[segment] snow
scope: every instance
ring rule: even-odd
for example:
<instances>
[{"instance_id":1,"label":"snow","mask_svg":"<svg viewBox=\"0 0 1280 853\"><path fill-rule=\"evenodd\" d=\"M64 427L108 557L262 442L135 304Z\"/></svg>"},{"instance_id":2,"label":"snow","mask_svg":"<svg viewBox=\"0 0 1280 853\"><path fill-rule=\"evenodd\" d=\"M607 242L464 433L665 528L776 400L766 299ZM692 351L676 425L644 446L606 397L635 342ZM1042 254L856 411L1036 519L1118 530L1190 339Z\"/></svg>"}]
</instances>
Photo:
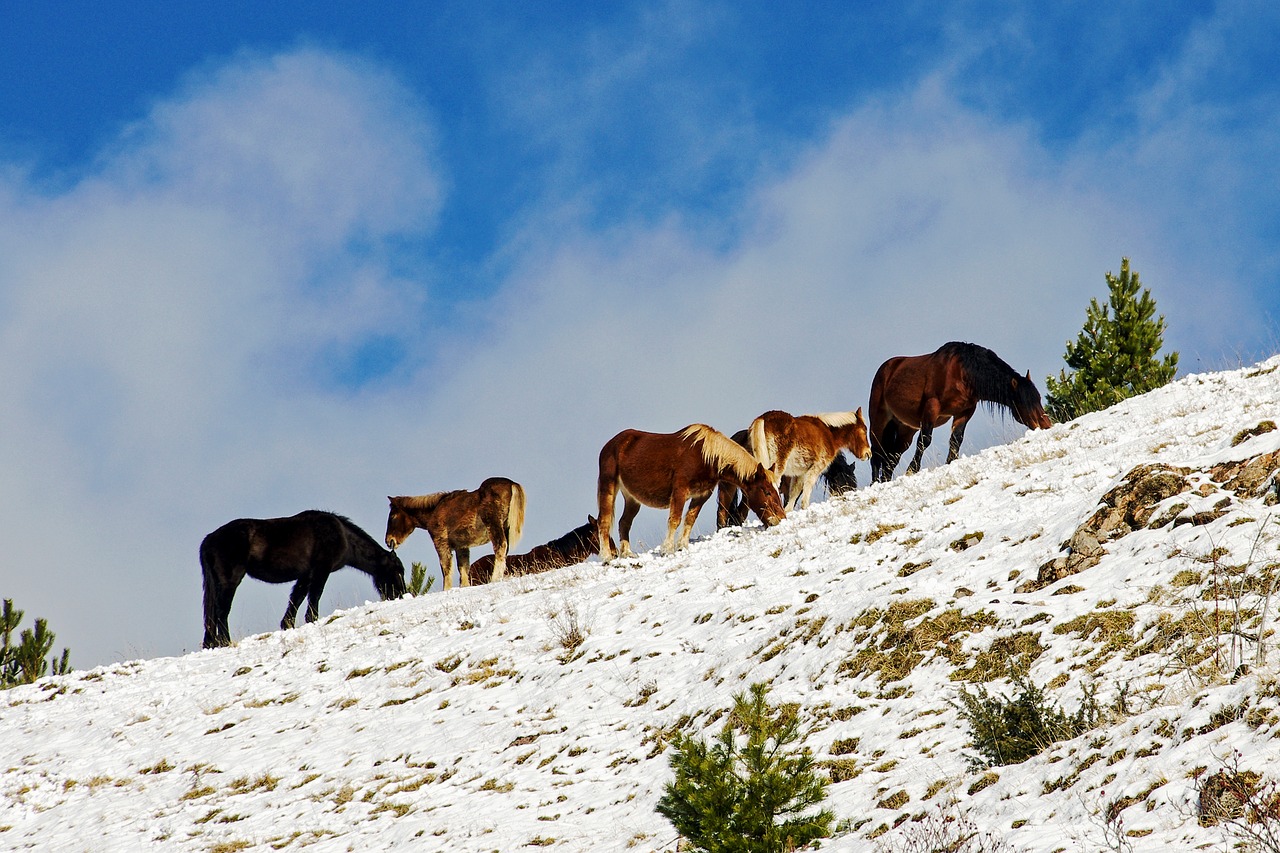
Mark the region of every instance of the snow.
<instances>
[{"instance_id":1,"label":"snow","mask_svg":"<svg viewBox=\"0 0 1280 853\"><path fill-rule=\"evenodd\" d=\"M1150 394L934 469L815 504L767 531L756 524L702 538L672 557L651 553L605 566L596 561L534 577L353 608L298 629L242 638L235 647L80 671L0 694L0 850L208 850L672 851L677 835L653 808L670 776L663 731L682 722L709 736L720 730L716 715L753 681L769 682L771 702L797 702L810 729L806 744L823 761L845 761L846 779L830 786L827 804L842 822L825 851L888 850L923 817L951 810L1019 850L1100 849L1118 825L1134 851L1223 849L1226 833L1196 822L1196 776L1232 762L1264 773L1277 764L1277 654L1246 672L1234 664L1254 659L1251 643L1216 673L1186 662L1182 648L1158 647L1156 624L1210 607L1174 576L1217 568L1204 555L1256 568L1278 560L1273 510L1258 499L1238 499L1214 522L1141 529L1109 543L1099 564L1036 592L1014 592L1062 549L1104 494L1137 465L1154 462L1203 470L1280 449L1280 430L1231 445L1238 432L1280 417L1279 356L1258 366L1185 378ZM1028 675L1070 712L1090 689L1109 708L1123 691L1128 711L1021 764L994 768L998 781L975 786L987 771L971 767L968 729L954 703L963 683L951 677L1002 638L1021 634L1043 647ZM994 620L930 649L903 678L882 678L859 664L886 639L884 614L921 599L928 619L950 610ZM1133 615L1131 643L1107 655L1105 630L1071 620L1117 612ZM1109 828L1105 808L1121 797L1137 797ZM1222 496L1180 495L1192 511ZM876 806L900 790L910 798L898 809ZM982 686L1008 694L1010 682L999 677Z\"/></svg>"}]
</instances>

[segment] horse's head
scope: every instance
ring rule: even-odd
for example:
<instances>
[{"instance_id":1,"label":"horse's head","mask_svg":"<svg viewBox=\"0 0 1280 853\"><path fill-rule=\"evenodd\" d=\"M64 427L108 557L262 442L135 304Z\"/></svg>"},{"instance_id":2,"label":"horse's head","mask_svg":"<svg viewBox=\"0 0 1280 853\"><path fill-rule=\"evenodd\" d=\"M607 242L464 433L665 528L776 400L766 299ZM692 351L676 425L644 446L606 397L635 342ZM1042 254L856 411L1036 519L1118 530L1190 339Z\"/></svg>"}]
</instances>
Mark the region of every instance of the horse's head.
<instances>
[{"instance_id":1,"label":"horse's head","mask_svg":"<svg viewBox=\"0 0 1280 853\"><path fill-rule=\"evenodd\" d=\"M843 454L837 454L823 474L828 489L831 495L840 495L857 488L856 472L853 463L847 461Z\"/></svg>"},{"instance_id":2,"label":"horse's head","mask_svg":"<svg viewBox=\"0 0 1280 853\"><path fill-rule=\"evenodd\" d=\"M867 423L863 415L861 406L855 412L856 421L851 439L848 443L849 448L856 458L865 461L869 459L871 454L871 447L868 434Z\"/></svg>"},{"instance_id":3,"label":"horse's head","mask_svg":"<svg viewBox=\"0 0 1280 853\"><path fill-rule=\"evenodd\" d=\"M779 494L762 465L757 464L756 471L749 477L742 481L741 488L746 504L766 526L773 526L785 519L786 515Z\"/></svg>"},{"instance_id":4,"label":"horse's head","mask_svg":"<svg viewBox=\"0 0 1280 853\"><path fill-rule=\"evenodd\" d=\"M393 551L409 536L416 526L412 518L403 507L399 498L389 496L388 499L390 507L384 543Z\"/></svg>"},{"instance_id":5,"label":"horse's head","mask_svg":"<svg viewBox=\"0 0 1280 853\"><path fill-rule=\"evenodd\" d=\"M407 591L403 562L393 550L385 553L385 557L374 579L375 588L382 600L386 600L402 597Z\"/></svg>"},{"instance_id":6,"label":"horse's head","mask_svg":"<svg viewBox=\"0 0 1280 853\"><path fill-rule=\"evenodd\" d=\"M1036 387L1028 370L1025 377L1016 377L1011 378L1014 404L1012 408L1015 420L1031 429L1046 429L1054 425L1043 409L1041 394Z\"/></svg>"},{"instance_id":7,"label":"horse's head","mask_svg":"<svg viewBox=\"0 0 1280 853\"><path fill-rule=\"evenodd\" d=\"M586 526L578 529L584 531L582 538L586 546L592 554L600 554L600 548L598 519L588 514ZM617 553L617 545L612 536L608 536L611 553Z\"/></svg>"}]
</instances>

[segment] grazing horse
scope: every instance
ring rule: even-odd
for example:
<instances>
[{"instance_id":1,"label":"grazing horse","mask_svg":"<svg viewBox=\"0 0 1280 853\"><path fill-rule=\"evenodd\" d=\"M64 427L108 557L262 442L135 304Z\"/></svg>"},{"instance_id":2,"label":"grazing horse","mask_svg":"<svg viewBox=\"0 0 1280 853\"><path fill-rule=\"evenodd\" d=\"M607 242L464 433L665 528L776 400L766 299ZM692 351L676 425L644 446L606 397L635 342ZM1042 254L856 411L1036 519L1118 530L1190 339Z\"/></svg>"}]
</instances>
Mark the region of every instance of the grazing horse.
<instances>
[{"instance_id":1,"label":"grazing horse","mask_svg":"<svg viewBox=\"0 0 1280 853\"><path fill-rule=\"evenodd\" d=\"M966 426L980 402L1009 409L1017 422L1033 430L1053 426L1042 407L1041 396L1029 373L1022 377L990 349L970 343L950 342L928 355L894 357L882 363L873 380L869 402L872 476L874 482L888 481L915 433L920 431L916 451L907 473L918 472L924 451L931 442L933 429L952 419L948 464L958 457Z\"/></svg>"},{"instance_id":2,"label":"grazing horse","mask_svg":"<svg viewBox=\"0 0 1280 853\"><path fill-rule=\"evenodd\" d=\"M507 571L514 575L527 575L578 564L599 553L597 518L588 515L586 523L551 541L535 547L525 554L509 555L507 562ZM490 582L495 558L491 555L484 555L471 564L471 584L484 584Z\"/></svg>"},{"instance_id":3,"label":"grazing horse","mask_svg":"<svg viewBox=\"0 0 1280 853\"><path fill-rule=\"evenodd\" d=\"M508 478L492 477L483 481L476 491L457 490L418 496L387 497L390 505L385 542L394 551L418 526L429 531L439 558L445 590L452 587L452 557L456 552L461 586L469 586L470 548L492 542L494 561L492 580L501 580L505 572L508 549L517 545L522 533L526 502L524 488Z\"/></svg>"},{"instance_id":4,"label":"grazing horse","mask_svg":"<svg viewBox=\"0 0 1280 853\"><path fill-rule=\"evenodd\" d=\"M231 521L204 537L198 552L203 574L205 648L230 645L228 619L234 593L245 575L270 583L295 581L280 629L292 629L302 597L307 597L306 622L317 620L319 600L330 573L349 565L372 576L377 591L384 601L405 593L404 567L396 554L383 550L372 537L345 517L318 510L309 510L290 517L262 519L244 518Z\"/></svg>"},{"instance_id":5,"label":"grazing horse","mask_svg":"<svg viewBox=\"0 0 1280 853\"><path fill-rule=\"evenodd\" d=\"M726 482L743 491L748 506L769 527L786 518L777 491L761 465L737 443L708 426L695 423L678 432L666 434L624 430L604 445L599 456L598 498L600 554L607 563L614 555L609 539L618 490L623 494L624 508L619 520L619 556L634 556L629 540L631 525L641 505L669 508L668 531L660 550L667 554L687 546L698 512L720 482ZM687 501L683 531L677 544L676 533Z\"/></svg>"},{"instance_id":6,"label":"grazing horse","mask_svg":"<svg viewBox=\"0 0 1280 853\"><path fill-rule=\"evenodd\" d=\"M860 408L855 411L794 417L786 412L775 410L764 413L753 421L748 431L752 455L770 472L775 483L781 483L786 509L807 508L819 476L830 466L843 449L848 449L859 459L867 459L871 452L866 423Z\"/></svg>"},{"instance_id":7,"label":"grazing horse","mask_svg":"<svg viewBox=\"0 0 1280 853\"><path fill-rule=\"evenodd\" d=\"M822 475L826 483L828 491L832 496L838 496L853 490L858 487L856 472L853 464L846 459L842 453L837 453L835 457Z\"/></svg>"}]
</instances>

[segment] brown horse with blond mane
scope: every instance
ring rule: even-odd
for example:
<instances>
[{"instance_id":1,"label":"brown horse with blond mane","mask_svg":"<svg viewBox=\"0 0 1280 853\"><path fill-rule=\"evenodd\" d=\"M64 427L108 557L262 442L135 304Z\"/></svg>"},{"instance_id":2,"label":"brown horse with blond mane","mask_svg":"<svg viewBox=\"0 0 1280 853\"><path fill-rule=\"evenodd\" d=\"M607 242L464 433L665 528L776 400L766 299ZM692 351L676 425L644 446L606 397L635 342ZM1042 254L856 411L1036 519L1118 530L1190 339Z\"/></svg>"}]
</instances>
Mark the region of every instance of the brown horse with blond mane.
<instances>
[{"instance_id":1,"label":"brown horse with blond mane","mask_svg":"<svg viewBox=\"0 0 1280 853\"><path fill-rule=\"evenodd\" d=\"M528 575L578 564L599 553L599 535L596 518L589 515L586 523L549 542L536 546L527 553L507 556L507 572L512 575ZM472 585L490 583L495 559L492 555L484 555L472 563L470 572Z\"/></svg>"},{"instance_id":2,"label":"brown horse with blond mane","mask_svg":"<svg viewBox=\"0 0 1280 853\"><path fill-rule=\"evenodd\" d=\"M857 459L867 460L871 453L866 423L860 407L857 411L794 416L777 409L764 413L753 421L748 431L752 454L770 473L775 483L781 486L786 509L808 508L814 488L821 474L826 471L843 449L849 449Z\"/></svg>"},{"instance_id":3,"label":"brown horse with blond mane","mask_svg":"<svg viewBox=\"0 0 1280 853\"><path fill-rule=\"evenodd\" d=\"M1029 373L1022 377L990 349L975 344L952 341L928 355L893 357L882 364L874 377L869 402L872 482L888 481L915 434L919 431L916 451L906 473L918 472L925 449L930 445L933 429L952 420L947 464L958 458L966 426L980 402L1008 409L1017 422L1033 430L1053 426L1042 406L1041 396Z\"/></svg>"},{"instance_id":4,"label":"brown horse with blond mane","mask_svg":"<svg viewBox=\"0 0 1280 853\"><path fill-rule=\"evenodd\" d=\"M393 551L417 528L427 529L432 539L439 557L445 590L452 587L452 557L456 552L461 586L470 586L470 548L492 542L494 555L493 580L501 580L505 572L508 550L518 542L522 533L526 501L524 489L516 482L501 476L484 480L475 491L458 490L418 496L387 497L390 505L385 541Z\"/></svg>"},{"instance_id":5,"label":"brown horse with blond mane","mask_svg":"<svg viewBox=\"0 0 1280 853\"><path fill-rule=\"evenodd\" d=\"M621 491L625 505L619 520L619 556L634 556L629 540L632 523L641 505L669 508L668 531L660 550L667 555L687 546L699 511L721 481L742 490L749 508L769 527L786 518L778 493L762 466L738 444L707 425L694 424L674 433L662 434L626 429L604 445L599 458L598 494L600 555L606 562L614 558L609 542L617 493ZM683 516L684 527L678 540L676 534Z\"/></svg>"}]
</instances>

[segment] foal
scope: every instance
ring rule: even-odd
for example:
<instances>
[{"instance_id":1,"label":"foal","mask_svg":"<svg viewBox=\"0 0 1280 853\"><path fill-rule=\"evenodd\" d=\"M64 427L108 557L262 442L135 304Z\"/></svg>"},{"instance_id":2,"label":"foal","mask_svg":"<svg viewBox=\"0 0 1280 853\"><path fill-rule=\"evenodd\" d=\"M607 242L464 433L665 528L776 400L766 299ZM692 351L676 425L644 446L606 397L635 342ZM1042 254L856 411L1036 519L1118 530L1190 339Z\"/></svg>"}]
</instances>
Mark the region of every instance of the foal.
<instances>
[{"instance_id":1,"label":"foal","mask_svg":"<svg viewBox=\"0 0 1280 853\"><path fill-rule=\"evenodd\" d=\"M526 503L525 492L519 484L507 478L494 477L484 480L475 491L458 490L419 496L388 497L390 506L385 542L393 551L418 527L425 528L431 536L439 558L445 590L452 587L452 556L456 552L461 586L469 586L470 548L492 542L494 551L493 581L500 580L505 572L508 549L516 544L521 537Z\"/></svg>"},{"instance_id":2,"label":"foal","mask_svg":"<svg viewBox=\"0 0 1280 853\"><path fill-rule=\"evenodd\" d=\"M814 488L821 474L826 471L843 449L849 449L857 459L867 460L871 453L866 423L860 408L855 411L793 417L788 413L776 410L769 411L756 418L749 429L750 446L754 456L769 471L775 482L782 484L787 509L808 508Z\"/></svg>"}]
</instances>

